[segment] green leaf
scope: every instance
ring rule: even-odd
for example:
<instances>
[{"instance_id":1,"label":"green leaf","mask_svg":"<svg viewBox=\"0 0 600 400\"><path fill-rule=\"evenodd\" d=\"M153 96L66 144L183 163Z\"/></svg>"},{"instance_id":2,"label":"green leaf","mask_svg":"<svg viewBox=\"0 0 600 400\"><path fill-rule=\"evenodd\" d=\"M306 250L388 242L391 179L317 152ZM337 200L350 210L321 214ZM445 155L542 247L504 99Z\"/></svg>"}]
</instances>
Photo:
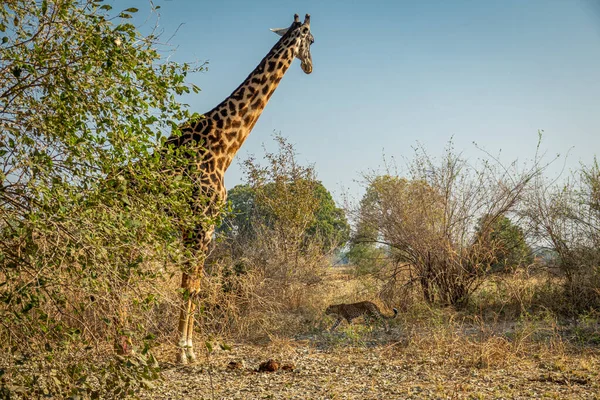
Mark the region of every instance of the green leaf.
<instances>
[{"instance_id":1,"label":"green leaf","mask_svg":"<svg viewBox=\"0 0 600 400\"><path fill-rule=\"evenodd\" d=\"M107 4L103 5L99 8L105 10L107 10L108 11L112 9L113 7Z\"/></svg>"},{"instance_id":2,"label":"green leaf","mask_svg":"<svg viewBox=\"0 0 600 400\"><path fill-rule=\"evenodd\" d=\"M232 347L230 345L222 343L220 343L220 348L225 351L231 351L232 349Z\"/></svg>"},{"instance_id":3,"label":"green leaf","mask_svg":"<svg viewBox=\"0 0 600 400\"><path fill-rule=\"evenodd\" d=\"M125 10L124 11L124 12L128 12L135 13L139 11L137 8L133 7L129 8Z\"/></svg>"},{"instance_id":4,"label":"green leaf","mask_svg":"<svg viewBox=\"0 0 600 400\"><path fill-rule=\"evenodd\" d=\"M213 347L211 342L209 341L205 341L205 346L208 352L211 353L213 352Z\"/></svg>"}]
</instances>

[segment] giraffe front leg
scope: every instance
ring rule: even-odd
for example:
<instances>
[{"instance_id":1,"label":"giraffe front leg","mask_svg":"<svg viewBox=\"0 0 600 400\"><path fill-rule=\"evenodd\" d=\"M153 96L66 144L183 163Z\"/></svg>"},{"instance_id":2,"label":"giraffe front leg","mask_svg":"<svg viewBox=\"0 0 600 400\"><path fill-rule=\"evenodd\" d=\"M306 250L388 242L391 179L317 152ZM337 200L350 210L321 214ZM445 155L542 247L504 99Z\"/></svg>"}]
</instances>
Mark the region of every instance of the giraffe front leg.
<instances>
[{"instance_id":1,"label":"giraffe front leg","mask_svg":"<svg viewBox=\"0 0 600 400\"><path fill-rule=\"evenodd\" d=\"M194 363L196 360L196 356L194 352L193 345L193 340L194 318L194 314L196 306L195 302L191 302L190 311L187 322L186 331L186 339L185 354L189 362Z\"/></svg>"},{"instance_id":2,"label":"giraffe front leg","mask_svg":"<svg viewBox=\"0 0 600 400\"><path fill-rule=\"evenodd\" d=\"M191 315L189 312L192 303L190 299L185 301L183 306L180 312L178 327L179 340L177 353L176 362L180 364L187 364L187 355L186 355L188 343L188 328L189 322Z\"/></svg>"},{"instance_id":3,"label":"giraffe front leg","mask_svg":"<svg viewBox=\"0 0 600 400\"><path fill-rule=\"evenodd\" d=\"M176 362L182 364L186 364L190 361L195 361L195 356L193 350L192 335L194 323L194 318L193 314L195 310L195 305L194 300L197 295L199 287L198 280L194 278L194 271L191 274L183 272L181 287L183 290L183 307L181 308L178 326L179 341Z\"/></svg>"}]
</instances>

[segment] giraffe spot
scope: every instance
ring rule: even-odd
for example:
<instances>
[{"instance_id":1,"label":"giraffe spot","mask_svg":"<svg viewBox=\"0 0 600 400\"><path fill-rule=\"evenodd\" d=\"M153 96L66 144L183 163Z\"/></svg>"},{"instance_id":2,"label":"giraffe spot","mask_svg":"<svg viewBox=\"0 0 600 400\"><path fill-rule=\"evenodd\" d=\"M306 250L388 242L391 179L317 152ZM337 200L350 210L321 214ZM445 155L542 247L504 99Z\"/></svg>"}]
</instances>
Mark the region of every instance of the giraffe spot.
<instances>
[{"instance_id":1,"label":"giraffe spot","mask_svg":"<svg viewBox=\"0 0 600 400\"><path fill-rule=\"evenodd\" d=\"M233 128L237 128L241 127L241 122L240 120L236 120L232 122L232 126Z\"/></svg>"},{"instance_id":2,"label":"giraffe spot","mask_svg":"<svg viewBox=\"0 0 600 400\"><path fill-rule=\"evenodd\" d=\"M276 66L276 62L274 61L270 61L268 64L268 72L273 72L273 70L274 70Z\"/></svg>"},{"instance_id":3,"label":"giraffe spot","mask_svg":"<svg viewBox=\"0 0 600 400\"><path fill-rule=\"evenodd\" d=\"M251 106L252 109L255 110L264 107L264 104L262 100L261 99L257 99Z\"/></svg>"},{"instance_id":4,"label":"giraffe spot","mask_svg":"<svg viewBox=\"0 0 600 400\"><path fill-rule=\"evenodd\" d=\"M235 112L235 103L233 101L229 101L228 106L229 106L229 110L233 113Z\"/></svg>"},{"instance_id":5,"label":"giraffe spot","mask_svg":"<svg viewBox=\"0 0 600 400\"><path fill-rule=\"evenodd\" d=\"M202 176L200 179L200 184L203 186L209 186L211 182L210 183L210 179L206 176Z\"/></svg>"},{"instance_id":6,"label":"giraffe spot","mask_svg":"<svg viewBox=\"0 0 600 400\"><path fill-rule=\"evenodd\" d=\"M219 142L213 143L211 150L213 155L217 155L222 153L224 149L224 145L222 141L222 140L217 141Z\"/></svg>"},{"instance_id":7,"label":"giraffe spot","mask_svg":"<svg viewBox=\"0 0 600 400\"><path fill-rule=\"evenodd\" d=\"M224 125L224 121L222 120L218 120L216 123L217 128L219 129L223 129Z\"/></svg>"},{"instance_id":8,"label":"giraffe spot","mask_svg":"<svg viewBox=\"0 0 600 400\"><path fill-rule=\"evenodd\" d=\"M231 97L234 99L239 100L243 99L244 95L245 89L246 88L242 87L235 92Z\"/></svg>"},{"instance_id":9,"label":"giraffe spot","mask_svg":"<svg viewBox=\"0 0 600 400\"><path fill-rule=\"evenodd\" d=\"M242 110L246 107L246 103L244 102L240 102L239 105L239 109Z\"/></svg>"},{"instance_id":10,"label":"giraffe spot","mask_svg":"<svg viewBox=\"0 0 600 400\"><path fill-rule=\"evenodd\" d=\"M269 86L264 86L262 90L263 95L266 95L267 94L269 90Z\"/></svg>"},{"instance_id":11,"label":"giraffe spot","mask_svg":"<svg viewBox=\"0 0 600 400\"><path fill-rule=\"evenodd\" d=\"M209 172L209 173L214 171L215 169L215 164L213 160L205 160L203 163L203 167L204 171Z\"/></svg>"},{"instance_id":12,"label":"giraffe spot","mask_svg":"<svg viewBox=\"0 0 600 400\"><path fill-rule=\"evenodd\" d=\"M258 77L254 77L253 79L252 77L251 83L254 84L260 84L261 82L261 81Z\"/></svg>"},{"instance_id":13,"label":"giraffe spot","mask_svg":"<svg viewBox=\"0 0 600 400\"><path fill-rule=\"evenodd\" d=\"M252 120L253 120L252 115L249 115L244 118L244 124L245 126L249 126L251 124Z\"/></svg>"},{"instance_id":14,"label":"giraffe spot","mask_svg":"<svg viewBox=\"0 0 600 400\"><path fill-rule=\"evenodd\" d=\"M228 141L230 142L234 140L237 135L237 132L235 131L229 131L224 135L226 136Z\"/></svg>"},{"instance_id":15,"label":"giraffe spot","mask_svg":"<svg viewBox=\"0 0 600 400\"><path fill-rule=\"evenodd\" d=\"M225 163L225 159L223 158L219 158L217 161L217 169L220 171L222 171Z\"/></svg>"},{"instance_id":16,"label":"giraffe spot","mask_svg":"<svg viewBox=\"0 0 600 400\"><path fill-rule=\"evenodd\" d=\"M267 74L266 76L265 74L261 79L261 85L263 85L267 82L268 78Z\"/></svg>"},{"instance_id":17,"label":"giraffe spot","mask_svg":"<svg viewBox=\"0 0 600 400\"><path fill-rule=\"evenodd\" d=\"M217 112L215 112L214 115L211 116L212 120L217 121L219 121L221 118L220 114Z\"/></svg>"},{"instance_id":18,"label":"giraffe spot","mask_svg":"<svg viewBox=\"0 0 600 400\"><path fill-rule=\"evenodd\" d=\"M204 120L198 120L193 128L194 132L195 131L201 130L205 123Z\"/></svg>"},{"instance_id":19,"label":"giraffe spot","mask_svg":"<svg viewBox=\"0 0 600 400\"><path fill-rule=\"evenodd\" d=\"M278 69L282 69L284 65L282 61L279 61L278 65Z\"/></svg>"},{"instance_id":20,"label":"giraffe spot","mask_svg":"<svg viewBox=\"0 0 600 400\"><path fill-rule=\"evenodd\" d=\"M248 86L249 95L251 95L255 93L256 93L256 88L252 86ZM249 97L251 96L246 96Z\"/></svg>"},{"instance_id":21,"label":"giraffe spot","mask_svg":"<svg viewBox=\"0 0 600 400\"><path fill-rule=\"evenodd\" d=\"M224 117L226 117L228 114L227 109L224 108L220 110L220 114Z\"/></svg>"},{"instance_id":22,"label":"giraffe spot","mask_svg":"<svg viewBox=\"0 0 600 400\"><path fill-rule=\"evenodd\" d=\"M238 114L242 119L246 114L248 111L248 109L246 108L242 108Z\"/></svg>"},{"instance_id":23,"label":"giraffe spot","mask_svg":"<svg viewBox=\"0 0 600 400\"><path fill-rule=\"evenodd\" d=\"M225 129L229 129L231 126L232 121L230 117L229 116L226 120L225 125Z\"/></svg>"},{"instance_id":24,"label":"giraffe spot","mask_svg":"<svg viewBox=\"0 0 600 400\"><path fill-rule=\"evenodd\" d=\"M192 142L199 143L202 139L202 137L200 133L198 132L196 132L192 134L189 142L194 141Z\"/></svg>"}]
</instances>

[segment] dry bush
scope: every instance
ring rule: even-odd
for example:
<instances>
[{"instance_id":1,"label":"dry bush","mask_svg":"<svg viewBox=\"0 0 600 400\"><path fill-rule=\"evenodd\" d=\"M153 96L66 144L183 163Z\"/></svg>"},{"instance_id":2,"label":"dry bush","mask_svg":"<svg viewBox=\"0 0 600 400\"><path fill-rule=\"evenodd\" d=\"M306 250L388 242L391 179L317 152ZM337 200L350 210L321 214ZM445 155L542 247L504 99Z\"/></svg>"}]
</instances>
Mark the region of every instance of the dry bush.
<instances>
[{"instance_id":1,"label":"dry bush","mask_svg":"<svg viewBox=\"0 0 600 400\"><path fill-rule=\"evenodd\" d=\"M561 311L565 313L578 313L600 308L600 209L598 201L598 188L600 184L600 169L596 161L591 167L582 166L581 170L575 173L563 184L557 184L557 180L549 181L540 176L535 181L535 185L528 195L526 204L522 212L529 224L530 235L538 244L549 270L556 273L565 280L563 287L566 303Z\"/></svg>"},{"instance_id":2,"label":"dry bush","mask_svg":"<svg viewBox=\"0 0 600 400\"><path fill-rule=\"evenodd\" d=\"M467 309L471 313L482 316L487 320L499 319L505 321L515 321L523 315L539 313L549 309L555 309L556 303L560 303L563 296L562 291L560 290L563 280L547 272L540 264L533 268L523 268L515 270L509 274L496 275L486 280L473 294L471 303Z\"/></svg>"},{"instance_id":3,"label":"dry bush","mask_svg":"<svg viewBox=\"0 0 600 400\"><path fill-rule=\"evenodd\" d=\"M498 260L498 254L502 254L503 238L493 234L496 222L515 208L532 177L539 173L538 169L532 168L523 172L518 170L516 163L507 168L495 160L485 161L477 166L466 161L449 146L443 158L438 162L430 157L422 148L417 149L415 158L409 166L407 178L394 174L381 175L373 174L365 176L367 191L360 204L351 211L357 228L353 238L354 248L361 249L357 258L363 257L362 252L383 254L389 261L379 261L376 270L385 270L380 275L388 276L388 292L393 293L391 287L412 284L418 285L425 300L432 304L464 306ZM400 273L409 276L408 282L398 278ZM370 245L370 251L363 250Z\"/></svg>"},{"instance_id":4,"label":"dry bush","mask_svg":"<svg viewBox=\"0 0 600 400\"><path fill-rule=\"evenodd\" d=\"M418 355L427 354L433 358L440 358L453 365L480 368L507 368L527 358L544 358L564 356L570 346L564 339L555 315L551 313L541 313L536 316L525 315L515 321L504 321L484 318L475 314L456 311L448 308L442 309L430 307L422 302L400 316L405 353Z\"/></svg>"}]
</instances>

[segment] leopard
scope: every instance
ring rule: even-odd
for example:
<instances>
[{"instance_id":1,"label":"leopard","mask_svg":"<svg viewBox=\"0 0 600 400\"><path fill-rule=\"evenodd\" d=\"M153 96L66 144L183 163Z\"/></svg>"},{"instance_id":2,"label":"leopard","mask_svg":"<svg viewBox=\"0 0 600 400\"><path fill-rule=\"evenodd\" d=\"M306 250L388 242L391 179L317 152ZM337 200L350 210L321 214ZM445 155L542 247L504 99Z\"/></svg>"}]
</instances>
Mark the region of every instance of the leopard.
<instances>
[{"instance_id":1,"label":"leopard","mask_svg":"<svg viewBox=\"0 0 600 400\"><path fill-rule=\"evenodd\" d=\"M389 332L389 325L387 320L394 319L398 315L398 311L395 307L393 310L394 316L387 316L382 313L377 305L369 301L360 302L349 304L340 304L328 306L325 312L328 315L337 315L337 319L333 326L329 330L333 332L342 321L345 318L350 325L353 319L363 316L366 319L373 317L379 321L384 323L387 332Z\"/></svg>"}]
</instances>

